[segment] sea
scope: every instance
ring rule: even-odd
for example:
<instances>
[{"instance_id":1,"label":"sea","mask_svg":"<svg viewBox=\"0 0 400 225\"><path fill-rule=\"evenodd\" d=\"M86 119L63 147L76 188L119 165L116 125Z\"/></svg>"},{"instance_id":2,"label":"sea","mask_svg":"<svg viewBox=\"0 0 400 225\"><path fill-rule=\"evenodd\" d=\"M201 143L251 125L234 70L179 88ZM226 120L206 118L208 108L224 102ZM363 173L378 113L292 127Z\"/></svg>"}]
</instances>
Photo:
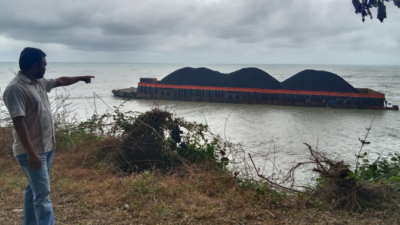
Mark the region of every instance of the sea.
<instances>
[{"instance_id":1,"label":"sea","mask_svg":"<svg viewBox=\"0 0 400 225\"><path fill-rule=\"evenodd\" d=\"M157 105L169 109L178 117L183 117L187 120L208 124L213 133L218 134L234 143L240 143L245 151L254 154L266 154L272 150L273 154L265 161L258 159L257 167L264 168L263 172L268 175L276 168L282 171L288 171L295 163L308 160L310 156L306 143L333 158L354 165L361 146L359 139L364 139L367 129L372 124L372 128L368 135L369 145L364 146L363 152L368 152L371 159L377 158L381 154L385 156L391 153L400 153L400 111L319 108L266 105L195 102L162 101L146 100L132 100L125 103L120 110L144 112ZM358 65L215 65L173 64L122 64L100 63L53 63L49 62L47 68L45 78L55 78L65 76L72 76L91 75L95 76L91 84L79 83L68 87L55 89L49 94L50 98L68 93L70 102L74 107L76 117L80 120L85 120L95 113L101 114L107 112L114 106L118 107L125 101L112 95L111 90L138 86L139 79L145 77L161 79L172 72L183 67L205 67L225 73L229 73L247 67L255 67L265 71L280 81L284 80L305 69L310 69L330 71L339 75L356 88L368 88L384 93L389 103L400 104L400 66ZM0 63L0 88L2 93L18 69L18 63ZM301 173L296 176L303 177L305 173Z\"/></svg>"}]
</instances>

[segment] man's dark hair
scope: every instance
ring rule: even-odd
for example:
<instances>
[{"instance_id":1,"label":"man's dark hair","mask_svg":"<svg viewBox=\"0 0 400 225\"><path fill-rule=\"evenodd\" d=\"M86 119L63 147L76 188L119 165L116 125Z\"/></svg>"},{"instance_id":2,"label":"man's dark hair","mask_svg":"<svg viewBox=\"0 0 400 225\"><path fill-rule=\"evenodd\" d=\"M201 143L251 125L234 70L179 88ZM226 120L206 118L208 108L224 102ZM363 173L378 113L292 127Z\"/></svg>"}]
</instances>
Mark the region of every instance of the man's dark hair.
<instances>
[{"instance_id":1,"label":"man's dark hair","mask_svg":"<svg viewBox=\"0 0 400 225\"><path fill-rule=\"evenodd\" d=\"M46 57L46 55L42 50L35 48L29 47L27 47L21 52L19 62L19 66L21 70L28 70L36 63L41 64L43 57Z\"/></svg>"}]
</instances>

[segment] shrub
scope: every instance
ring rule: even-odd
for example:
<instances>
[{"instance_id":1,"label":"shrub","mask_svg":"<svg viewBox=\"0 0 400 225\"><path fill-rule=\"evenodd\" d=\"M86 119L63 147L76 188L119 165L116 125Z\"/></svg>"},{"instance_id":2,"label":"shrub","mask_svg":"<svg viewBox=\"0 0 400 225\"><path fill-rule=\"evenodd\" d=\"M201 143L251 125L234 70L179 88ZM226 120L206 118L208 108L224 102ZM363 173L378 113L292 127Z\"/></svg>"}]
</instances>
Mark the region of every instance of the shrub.
<instances>
[{"instance_id":1,"label":"shrub","mask_svg":"<svg viewBox=\"0 0 400 225\"><path fill-rule=\"evenodd\" d=\"M362 163L357 171L354 171L360 175L356 178L360 181L376 183L383 182L391 186L396 189L400 188L400 155L397 153L389 153L388 156L383 156L380 154L378 155L380 156L371 163L367 158L368 154L366 151L363 155L359 155L358 158L362 159Z\"/></svg>"},{"instance_id":2,"label":"shrub","mask_svg":"<svg viewBox=\"0 0 400 225\"><path fill-rule=\"evenodd\" d=\"M206 139L204 133L208 130L207 126L200 124L187 122L180 118L176 118L169 112L155 108L150 111L139 115L132 121L120 119L122 115L116 120L118 125L123 129L123 140L121 148L121 153L118 158L118 165L124 172L141 171L153 168L164 170L168 170L186 163L217 162L217 153L221 147L217 138L210 142ZM181 138L182 132L182 127L186 131Z\"/></svg>"},{"instance_id":3,"label":"shrub","mask_svg":"<svg viewBox=\"0 0 400 225\"><path fill-rule=\"evenodd\" d=\"M122 112L116 107L114 112L105 114L100 116L96 115L79 125L79 130L82 132L102 134L107 133L117 137L121 140L121 144L116 151L115 163L124 173L139 172L155 168L164 171L168 171L175 168L192 163L210 163L210 165L219 166L223 165L218 161L218 154L226 145L219 136L212 135L207 125L200 124L193 122L188 122L181 118L174 117L172 113L155 107L146 113ZM110 124L109 120L113 121L112 126L104 126L104 124Z\"/></svg>"}]
</instances>

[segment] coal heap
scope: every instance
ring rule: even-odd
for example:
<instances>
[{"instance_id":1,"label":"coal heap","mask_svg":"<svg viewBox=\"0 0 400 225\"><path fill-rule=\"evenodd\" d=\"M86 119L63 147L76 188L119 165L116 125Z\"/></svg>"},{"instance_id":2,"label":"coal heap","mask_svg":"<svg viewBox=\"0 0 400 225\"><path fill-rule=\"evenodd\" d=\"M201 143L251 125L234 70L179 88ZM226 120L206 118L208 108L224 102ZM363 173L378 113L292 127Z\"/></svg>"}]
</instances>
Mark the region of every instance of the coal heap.
<instances>
[{"instance_id":1,"label":"coal heap","mask_svg":"<svg viewBox=\"0 0 400 225\"><path fill-rule=\"evenodd\" d=\"M232 87L247 88L279 89L281 85L279 81L267 73L259 69L255 68L245 68L234 72L229 74L225 74L205 68L194 68L186 67L173 72L164 78L159 82L162 84L189 85L198 86Z\"/></svg>"},{"instance_id":2,"label":"coal heap","mask_svg":"<svg viewBox=\"0 0 400 225\"><path fill-rule=\"evenodd\" d=\"M356 93L360 93L356 89L342 78L336 74L330 72L324 71L309 70L305 70L298 73L281 83L282 89L291 90L319 91L334 92L341 92Z\"/></svg>"},{"instance_id":3,"label":"coal heap","mask_svg":"<svg viewBox=\"0 0 400 225\"><path fill-rule=\"evenodd\" d=\"M281 83L269 74L257 68L244 68L229 74L225 74L206 68L196 68L187 67L174 71L159 82L161 84L189 85L194 86L234 87L243 88L277 89L295 90L316 91L336 92L359 93L355 88L339 76L333 73L325 71L309 70L305 70L300 72Z\"/></svg>"},{"instance_id":4,"label":"coal heap","mask_svg":"<svg viewBox=\"0 0 400 225\"><path fill-rule=\"evenodd\" d=\"M273 89L281 89L281 83L273 77L264 71L257 68L244 68L239 70L232 73L228 74L221 80L213 85L214 86L227 87L250 88Z\"/></svg>"},{"instance_id":5,"label":"coal heap","mask_svg":"<svg viewBox=\"0 0 400 225\"><path fill-rule=\"evenodd\" d=\"M215 71L205 68L194 68L186 67L181 69L180 69L173 72L164 78L159 82L162 84L184 85L201 86L209 86L213 83L215 83L221 80L225 75L217 71Z\"/></svg>"}]
</instances>

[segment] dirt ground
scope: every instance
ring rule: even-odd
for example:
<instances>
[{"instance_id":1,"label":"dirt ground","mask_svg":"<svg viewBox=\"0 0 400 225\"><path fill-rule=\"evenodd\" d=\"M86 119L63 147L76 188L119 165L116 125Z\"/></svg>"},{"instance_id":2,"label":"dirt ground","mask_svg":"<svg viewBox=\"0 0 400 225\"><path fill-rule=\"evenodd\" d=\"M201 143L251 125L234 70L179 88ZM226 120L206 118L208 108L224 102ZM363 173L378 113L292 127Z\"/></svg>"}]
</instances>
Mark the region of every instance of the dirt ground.
<instances>
[{"instance_id":1,"label":"dirt ground","mask_svg":"<svg viewBox=\"0 0 400 225\"><path fill-rule=\"evenodd\" d=\"M181 174L167 175L154 172L147 172L125 176L117 175L112 166L99 158L97 153L98 145L88 138L79 139L66 150L61 148L57 149L54 155L50 177L51 187L50 197L53 204L56 224L61 225L67 224L82 225L109 224L115 225L130 224L338 224L400 224L400 214L392 211L366 211L362 213L351 212L343 210L331 209L328 204L312 200L303 195L291 195L270 189L268 185L260 183L239 183L228 173L219 171L204 171L194 170L183 175ZM11 147L12 137L9 129L5 130L0 129L0 225L22 224L23 194L26 184L26 179L20 167L13 157Z\"/></svg>"},{"instance_id":2,"label":"dirt ground","mask_svg":"<svg viewBox=\"0 0 400 225\"><path fill-rule=\"evenodd\" d=\"M387 212L375 212L353 213L340 210L330 210L325 207L309 205L303 199L278 196L267 194L258 197L253 190L239 188L227 179L222 179L216 182L214 175L202 174L193 177L181 178L174 176L163 176L159 174L147 173L125 177L118 177L106 172L103 168L94 169L80 168L65 168L62 155L55 155L51 178L52 191L51 195L55 216L56 224L175 224L339 224L400 224L399 217ZM14 162L8 162L6 171L4 161L1 167L3 171L0 174L0 225L22 224L23 191L26 184L26 180L18 165Z\"/></svg>"}]
</instances>

